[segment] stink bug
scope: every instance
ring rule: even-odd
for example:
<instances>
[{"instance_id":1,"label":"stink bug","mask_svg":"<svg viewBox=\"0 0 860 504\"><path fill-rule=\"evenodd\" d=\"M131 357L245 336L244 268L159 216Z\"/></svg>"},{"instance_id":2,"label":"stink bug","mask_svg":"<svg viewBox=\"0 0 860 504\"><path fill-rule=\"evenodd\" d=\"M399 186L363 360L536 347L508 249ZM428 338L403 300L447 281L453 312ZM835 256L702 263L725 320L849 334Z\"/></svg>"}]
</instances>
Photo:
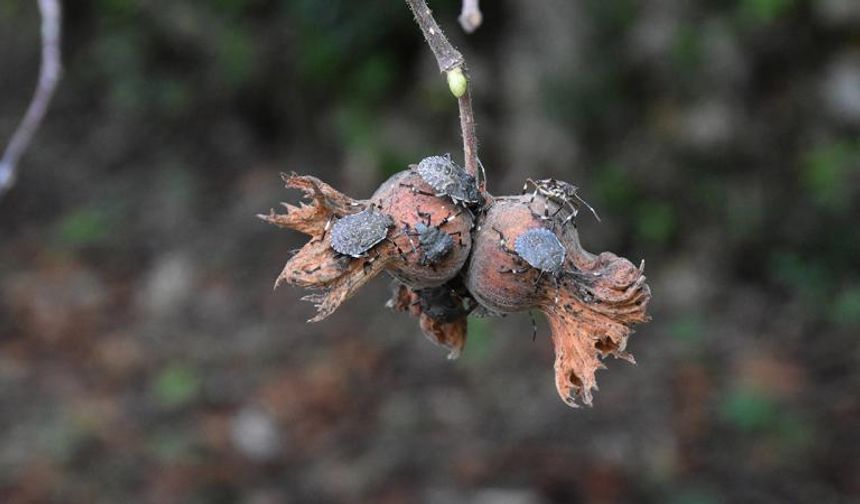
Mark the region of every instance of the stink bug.
<instances>
[{"instance_id":1,"label":"stink bug","mask_svg":"<svg viewBox=\"0 0 860 504\"><path fill-rule=\"evenodd\" d=\"M350 257L357 258L365 256L368 251L376 245L387 238L388 231L393 225L393 219L387 214L375 212L372 208L348 215L336 221L331 230L331 246L336 252Z\"/></svg>"},{"instance_id":2,"label":"stink bug","mask_svg":"<svg viewBox=\"0 0 860 504\"><path fill-rule=\"evenodd\" d=\"M588 208L595 217L597 221L601 221L595 209L579 196L578 191L578 187L567 182L551 178L538 180L528 179L526 183L523 187L523 193L527 192L530 183L534 188L530 202L530 205L538 194L558 205L558 209L550 217L548 207L544 204L544 212L543 219L548 220L563 210L568 210L569 213L562 223L562 226L573 220L577 215L581 204Z\"/></svg>"},{"instance_id":3,"label":"stink bug","mask_svg":"<svg viewBox=\"0 0 860 504\"><path fill-rule=\"evenodd\" d=\"M484 200L478 187L476 178L469 174L452 160L450 155L444 156L432 156L422 159L414 169L426 183L430 185L436 193L435 196L446 196L456 203L466 207L483 206Z\"/></svg>"}]
</instances>

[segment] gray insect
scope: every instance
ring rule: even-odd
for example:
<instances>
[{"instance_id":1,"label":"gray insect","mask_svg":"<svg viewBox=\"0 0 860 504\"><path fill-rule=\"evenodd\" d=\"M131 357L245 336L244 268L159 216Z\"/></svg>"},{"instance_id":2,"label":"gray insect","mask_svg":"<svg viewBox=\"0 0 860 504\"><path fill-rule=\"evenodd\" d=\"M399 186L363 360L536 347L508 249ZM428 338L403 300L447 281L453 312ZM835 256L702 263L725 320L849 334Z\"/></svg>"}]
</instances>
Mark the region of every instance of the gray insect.
<instances>
[{"instance_id":1,"label":"gray insect","mask_svg":"<svg viewBox=\"0 0 860 504\"><path fill-rule=\"evenodd\" d=\"M368 251L376 245L387 238L388 231L394 225L393 220L389 215L379 212L375 212L372 208L345 216L334 223L331 230L331 247L337 252L346 256L357 258L365 256Z\"/></svg>"},{"instance_id":2,"label":"gray insect","mask_svg":"<svg viewBox=\"0 0 860 504\"><path fill-rule=\"evenodd\" d=\"M452 160L450 154L443 156L431 156L421 160L415 170L436 192L438 196L448 196L456 203L466 207L483 205L484 200L478 187L476 178L467 172Z\"/></svg>"},{"instance_id":3,"label":"gray insect","mask_svg":"<svg viewBox=\"0 0 860 504\"><path fill-rule=\"evenodd\" d=\"M503 268L498 271L505 273L518 274L526 273L529 267L536 269L539 273L534 283L536 291L540 286L541 280L545 275L549 275L556 287L555 301L558 303L560 284L565 277L571 276L576 277L583 283L589 284L591 280L576 268L565 269L566 250L554 232L545 228L536 228L528 229L516 238L513 249L508 248L505 237L498 228L491 228L499 234L499 244L501 248L513 256L517 268Z\"/></svg>"},{"instance_id":4,"label":"gray insect","mask_svg":"<svg viewBox=\"0 0 860 504\"><path fill-rule=\"evenodd\" d=\"M524 232L515 240L514 251L531 266L543 272L558 276L562 271L566 255L566 251L556 235L548 229L542 228L533 228Z\"/></svg>"},{"instance_id":5,"label":"gray insect","mask_svg":"<svg viewBox=\"0 0 860 504\"><path fill-rule=\"evenodd\" d=\"M454 240L448 233L437 227L430 226L420 222L415 225L415 230L418 234L419 244L422 250L422 256L420 262L423 265L430 265L438 263L441 260L453 249L454 244Z\"/></svg>"},{"instance_id":6,"label":"gray insect","mask_svg":"<svg viewBox=\"0 0 860 504\"><path fill-rule=\"evenodd\" d=\"M529 178L523 188L523 193L527 192L529 184L535 187L529 204L533 202L535 197L539 194L558 205L558 209L550 216L548 206L544 207L543 219L548 220L555 217L558 213L565 209L570 211L569 215L562 221L562 226L573 220L577 215L581 204L588 208L599 223L600 219L594 208L589 205L586 201L579 196L578 191L578 187L570 183L552 178L547 179L535 180Z\"/></svg>"},{"instance_id":7,"label":"gray insect","mask_svg":"<svg viewBox=\"0 0 860 504\"><path fill-rule=\"evenodd\" d=\"M467 314L474 308L474 304L469 302L462 297L457 292L446 286L440 286L416 291L422 312L436 321L442 323L449 323Z\"/></svg>"},{"instance_id":8,"label":"gray insect","mask_svg":"<svg viewBox=\"0 0 860 504\"><path fill-rule=\"evenodd\" d=\"M455 218L457 214L449 215L434 227L431 222L431 214L422 212L418 208L417 215L425 220L414 225L414 233L406 233L410 236L417 236L422 253L419 263L422 265L435 265L445 257L454 247L454 236L459 236L461 232L449 233L442 229L444 225Z\"/></svg>"}]
</instances>

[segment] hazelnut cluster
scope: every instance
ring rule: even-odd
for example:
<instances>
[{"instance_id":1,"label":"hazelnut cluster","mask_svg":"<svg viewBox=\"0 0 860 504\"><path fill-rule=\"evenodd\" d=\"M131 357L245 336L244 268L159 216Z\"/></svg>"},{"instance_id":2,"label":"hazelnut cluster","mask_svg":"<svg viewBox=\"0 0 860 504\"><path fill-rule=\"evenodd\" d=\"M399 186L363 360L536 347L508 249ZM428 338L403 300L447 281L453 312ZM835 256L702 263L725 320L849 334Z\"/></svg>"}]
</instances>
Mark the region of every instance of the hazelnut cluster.
<instances>
[{"instance_id":1,"label":"hazelnut cluster","mask_svg":"<svg viewBox=\"0 0 860 504\"><path fill-rule=\"evenodd\" d=\"M473 178L447 156L431 156L386 180L368 200L354 200L312 176L284 175L285 186L303 191L308 202L296 206L285 204L286 212L258 216L271 224L305 233L312 238L287 263L275 284L287 283L318 291L303 298L316 304L317 314L311 321L321 321L372 278L385 271L397 281L388 307L417 316L422 332L434 342L448 349L450 358L458 357L466 342L468 315L476 311L498 315L535 309L544 313L550 324L555 351L555 381L559 395L568 405L591 404L596 371L604 367L601 358L611 355L634 363L632 356L624 350L633 325L646 321L650 291L640 266L607 251L595 256L581 247L575 221L582 206L594 212L578 195L574 185L551 179L530 182L532 186L521 195L493 197Z\"/></svg>"}]
</instances>

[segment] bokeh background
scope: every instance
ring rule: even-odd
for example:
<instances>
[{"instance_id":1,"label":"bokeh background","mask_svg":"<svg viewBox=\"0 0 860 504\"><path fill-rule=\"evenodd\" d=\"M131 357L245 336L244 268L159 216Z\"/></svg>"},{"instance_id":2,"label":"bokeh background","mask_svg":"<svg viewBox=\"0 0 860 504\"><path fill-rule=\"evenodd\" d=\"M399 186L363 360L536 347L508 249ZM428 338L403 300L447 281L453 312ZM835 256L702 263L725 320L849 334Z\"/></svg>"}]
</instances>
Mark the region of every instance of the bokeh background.
<instances>
[{"instance_id":1,"label":"bokeh background","mask_svg":"<svg viewBox=\"0 0 860 504\"><path fill-rule=\"evenodd\" d=\"M65 2L65 79L13 190L0 201L0 503L275 503L290 502L535 504L656 502L672 504L858 502L860 492L860 2L854 0L553 0L484 1L485 25L468 37L457 26L458 1L432 1L437 17L464 54L472 71L482 157L494 194L517 193L526 177L557 177L575 182L604 220L581 219L582 242L593 252L608 250L647 264L653 320L629 339L639 365L609 361L592 409L569 410L555 395L549 330L542 319L533 343L528 315L472 320L463 358L453 361L421 336L414 319L387 311L388 281L380 278L322 323L306 325L314 310L294 288L271 289L274 279L301 236L263 224L253 216L299 196L285 191L277 174L286 170L317 175L355 197L367 197L384 178L429 154L460 151L456 106L403 2L332 0L79 0ZM0 0L0 138L8 138L30 99L38 67L38 14L34 1Z\"/></svg>"}]
</instances>

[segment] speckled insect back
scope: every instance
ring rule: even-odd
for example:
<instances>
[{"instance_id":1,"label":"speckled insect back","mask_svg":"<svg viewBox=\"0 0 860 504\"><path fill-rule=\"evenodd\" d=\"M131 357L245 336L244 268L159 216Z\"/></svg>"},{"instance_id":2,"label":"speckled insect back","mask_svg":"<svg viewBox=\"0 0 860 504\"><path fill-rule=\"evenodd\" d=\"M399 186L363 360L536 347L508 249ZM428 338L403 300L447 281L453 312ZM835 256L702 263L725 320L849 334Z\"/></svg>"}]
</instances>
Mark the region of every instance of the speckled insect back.
<instances>
[{"instance_id":1,"label":"speckled insect back","mask_svg":"<svg viewBox=\"0 0 860 504\"><path fill-rule=\"evenodd\" d=\"M418 234L418 240L421 250L421 264L426 265L432 265L437 263L449 253L453 248L455 243L453 238L445 231L437 227L427 225L423 223L417 223L415 229Z\"/></svg>"},{"instance_id":2,"label":"speckled insect back","mask_svg":"<svg viewBox=\"0 0 860 504\"><path fill-rule=\"evenodd\" d=\"M562 272L566 255L565 249L554 232L544 228L535 228L527 230L517 237L514 248L517 254L531 266L543 272L557 275Z\"/></svg>"},{"instance_id":3,"label":"speckled insect back","mask_svg":"<svg viewBox=\"0 0 860 504\"><path fill-rule=\"evenodd\" d=\"M386 239L389 230L393 225L393 219L388 215L371 209L367 209L357 213L346 216L336 221L331 230L331 247L340 254L356 258L362 257L377 244Z\"/></svg>"},{"instance_id":4,"label":"speckled insect back","mask_svg":"<svg viewBox=\"0 0 860 504\"><path fill-rule=\"evenodd\" d=\"M479 206L483 204L483 198L477 184L476 178L468 173L451 159L450 155L443 156L432 156L422 159L415 169L422 179L426 182L440 195L448 196L455 202L467 206Z\"/></svg>"}]
</instances>

